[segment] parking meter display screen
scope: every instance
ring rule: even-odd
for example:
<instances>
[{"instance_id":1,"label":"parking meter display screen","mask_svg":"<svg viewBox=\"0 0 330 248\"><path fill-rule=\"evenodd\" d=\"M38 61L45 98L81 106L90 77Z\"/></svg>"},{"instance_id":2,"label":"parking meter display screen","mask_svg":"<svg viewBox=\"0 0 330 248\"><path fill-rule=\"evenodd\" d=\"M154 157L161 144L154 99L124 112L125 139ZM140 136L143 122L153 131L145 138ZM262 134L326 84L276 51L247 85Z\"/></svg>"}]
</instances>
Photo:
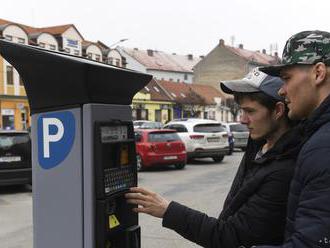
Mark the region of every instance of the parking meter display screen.
<instances>
[{"instance_id":1,"label":"parking meter display screen","mask_svg":"<svg viewBox=\"0 0 330 248\"><path fill-rule=\"evenodd\" d=\"M119 141L126 140L128 137L128 133L127 126L121 125L117 126L105 126L101 127L101 141L102 143L106 143L115 141Z\"/></svg>"}]
</instances>

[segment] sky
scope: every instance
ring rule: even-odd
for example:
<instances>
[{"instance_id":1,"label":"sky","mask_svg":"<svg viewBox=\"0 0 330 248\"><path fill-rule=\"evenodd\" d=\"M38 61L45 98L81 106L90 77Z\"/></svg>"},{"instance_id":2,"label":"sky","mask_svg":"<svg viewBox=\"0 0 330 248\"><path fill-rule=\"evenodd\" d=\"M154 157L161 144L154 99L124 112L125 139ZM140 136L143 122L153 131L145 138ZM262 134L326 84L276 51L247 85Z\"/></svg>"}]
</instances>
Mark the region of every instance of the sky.
<instances>
[{"instance_id":1,"label":"sky","mask_svg":"<svg viewBox=\"0 0 330 248\"><path fill-rule=\"evenodd\" d=\"M172 53L183 54L206 55L218 44L220 39L224 39L226 44L237 46L242 43L245 49L252 50L260 50L265 49L270 53L270 46L277 47L280 56L287 39L292 35L303 30L312 30L316 29L330 31L330 0L324 0L190 0L76 0L2 0L0 6L0 18L35 27L42 27L66 24L74 24L86 40L95 41L99 40L110 46L122 39L129 39L119 45L132 48L150 49Z\"/></svg>"}]
</instances>

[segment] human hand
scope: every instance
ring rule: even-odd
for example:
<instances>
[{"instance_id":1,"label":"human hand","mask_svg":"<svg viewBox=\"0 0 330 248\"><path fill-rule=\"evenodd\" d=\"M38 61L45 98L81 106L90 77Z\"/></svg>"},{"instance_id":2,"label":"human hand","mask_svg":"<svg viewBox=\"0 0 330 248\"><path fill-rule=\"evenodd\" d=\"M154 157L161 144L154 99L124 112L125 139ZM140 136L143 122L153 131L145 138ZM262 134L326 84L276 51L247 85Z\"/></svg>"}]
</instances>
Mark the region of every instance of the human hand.
<instances>
[{"instance_id":1,"label":"human hand","mask_svg":"<svg viewBox=\"0 0 330 248\"><path fill-rule=\"evenodd\" d=\"M130 192L125 194L126 199L127 197L127 202L131 204L137 204L139 208L133 208L133 211L139 213L143 213L151 215L155 217L162 218L167 209L169 203L170 202L158 194L156 193L141 187L132 187L134 188L130 188Z\"/></svg>"}]
</instances>

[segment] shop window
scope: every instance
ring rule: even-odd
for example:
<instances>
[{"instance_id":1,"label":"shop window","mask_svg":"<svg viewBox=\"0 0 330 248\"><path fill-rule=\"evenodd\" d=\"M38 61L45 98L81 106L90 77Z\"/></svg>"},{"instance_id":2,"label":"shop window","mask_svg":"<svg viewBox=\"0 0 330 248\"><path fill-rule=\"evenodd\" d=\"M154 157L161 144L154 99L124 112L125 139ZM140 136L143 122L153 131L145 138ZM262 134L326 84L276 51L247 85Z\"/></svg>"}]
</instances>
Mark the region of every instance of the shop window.
<instances>
[{"instance_id":1,"label":"shop window","mask_svg":"<svg viewBox=\"0 0 330 248\"><path fill-rule=\"evenodd\" d=\"M14 83L13 78L14 70L13 72L13 67L8 65L7 64L6 70L7 80L7 84L9 85L13 85Z\"/></svg>"},{"instance_id":2,"label":"shop window","mask_svg":"<svg viewBox=\"0 0 330 248\"><path fill-rule=\"evenodd\" d=\"M2 119L3 129L8 130L14 130L15 128L14 122L15 124L14 110L12 109L2 109L1 114L2 112Z\"/></svg>"}]
</instances>

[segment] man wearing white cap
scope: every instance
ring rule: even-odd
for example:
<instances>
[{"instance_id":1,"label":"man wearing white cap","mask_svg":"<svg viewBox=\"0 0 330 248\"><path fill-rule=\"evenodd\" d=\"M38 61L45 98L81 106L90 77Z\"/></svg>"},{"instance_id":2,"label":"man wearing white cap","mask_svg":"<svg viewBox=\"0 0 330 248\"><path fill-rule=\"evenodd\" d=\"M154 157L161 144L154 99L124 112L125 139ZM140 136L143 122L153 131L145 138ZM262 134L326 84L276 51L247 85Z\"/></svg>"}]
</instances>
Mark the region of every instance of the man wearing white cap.
<instances>
[{"instance_id":1,"label":"man wearing white cap","mask_svg":"<svg viewBox=\"0 0 330 248\"><path fill-rule=\"evenodd\" d=\"M250 131L250 138L246 152L239 167L238 171L224 205L223 209L217 219L173 201L169 201L152 191L142 188L132 188L130 193L125 194L129 203L138 204L139 208L133 210L137 212L149 214L156 217L163 218L163 226L172 229L187 239L204 247L225 248L236 248L240 246L249 246L261 244L270 244L277 245L283 242L287 201L289 186L294 170L294 166L299 138L295 132L289 131L291 123L287 117L287 110L282 98L277 93L283 83L280 78L268 76L256 68L241 80L222 82L221 87L226 93L233 94L243 110L242 123L247 125Z\"/></svg>"}]
</instances>

